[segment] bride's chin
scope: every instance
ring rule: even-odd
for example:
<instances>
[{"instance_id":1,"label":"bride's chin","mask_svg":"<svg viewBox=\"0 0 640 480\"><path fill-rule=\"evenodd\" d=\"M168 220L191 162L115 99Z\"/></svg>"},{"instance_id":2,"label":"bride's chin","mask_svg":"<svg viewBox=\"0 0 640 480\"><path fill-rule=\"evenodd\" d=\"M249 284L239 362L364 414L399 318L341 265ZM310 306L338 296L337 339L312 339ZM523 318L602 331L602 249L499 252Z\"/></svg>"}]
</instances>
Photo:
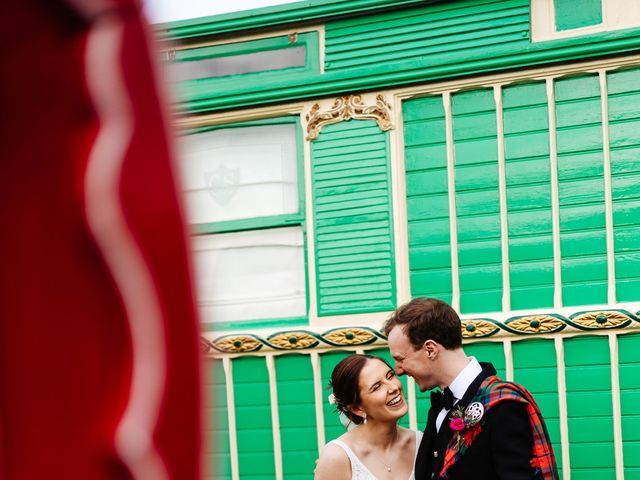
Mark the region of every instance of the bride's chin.
<instances>
[{"instance_id":1,"label":"bride's chin","mask_svg":"<svg viewBox=\"0 0 640 480\"><path fill-rule=\"evenodd\" d=\"M393 417L397 419L399 419L406 415L408 411L408 407L405 403L401 408L397 408L391 411Z\"/></svg>"}]
</instances>

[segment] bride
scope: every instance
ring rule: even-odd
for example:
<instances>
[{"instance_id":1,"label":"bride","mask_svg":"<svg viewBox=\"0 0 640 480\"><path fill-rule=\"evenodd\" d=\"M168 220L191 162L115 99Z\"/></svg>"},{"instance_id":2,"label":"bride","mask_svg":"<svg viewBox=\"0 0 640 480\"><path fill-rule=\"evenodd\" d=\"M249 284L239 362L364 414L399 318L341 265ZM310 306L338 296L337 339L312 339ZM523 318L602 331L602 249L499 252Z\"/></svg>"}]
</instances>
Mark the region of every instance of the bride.
<instances>
[{"instance_id":1,"label":"bride","mask_svg":"<svg viewBox=\"0 0 640 480\"><path fill-rule=\"evenodd\" d=\"M354 354L343 359L333 370L330 382L338 411L346 416L355 427L326 445L321 453L315 472L315 480L414 480L414 467L416 452L423 432L414 432L397 425L398 420L407 413L408 408L403 395L402 384L391 367L383 359L369 355Z\"/></svg>"}]
</instances>

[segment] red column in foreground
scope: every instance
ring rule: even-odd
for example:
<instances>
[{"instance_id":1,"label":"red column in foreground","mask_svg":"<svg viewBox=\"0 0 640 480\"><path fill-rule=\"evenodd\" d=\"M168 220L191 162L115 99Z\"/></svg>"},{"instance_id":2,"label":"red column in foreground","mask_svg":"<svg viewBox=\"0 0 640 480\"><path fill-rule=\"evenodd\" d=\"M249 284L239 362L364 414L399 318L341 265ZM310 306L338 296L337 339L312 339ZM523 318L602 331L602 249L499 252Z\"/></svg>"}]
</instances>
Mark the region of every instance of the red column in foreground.
<instances>
[{"instance_id":1,"label":"red column in foreground","mask_svg":"<svg viewBox=\"0 0 640 480\"><path fill-rule=\"evenodd\" d=\"M0 410L0 476L3 480L78 479L192 480L200 477L200 381L197 325L185 231L173 171L171 147L164 112L159 97L144 23L134 0L2 0L0 10L3 26L0 41L2 67L0 91Z\"/></svg>"}]
</instances>

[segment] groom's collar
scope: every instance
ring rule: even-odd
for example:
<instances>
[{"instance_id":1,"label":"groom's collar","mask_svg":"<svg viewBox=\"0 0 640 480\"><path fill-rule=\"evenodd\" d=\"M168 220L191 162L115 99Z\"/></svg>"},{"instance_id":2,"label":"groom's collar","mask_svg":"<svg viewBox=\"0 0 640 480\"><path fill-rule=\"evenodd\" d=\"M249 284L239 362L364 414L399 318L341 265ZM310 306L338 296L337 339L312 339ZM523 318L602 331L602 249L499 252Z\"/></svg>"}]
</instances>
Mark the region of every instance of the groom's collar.
<instances>
[{"instance_id":1,"label":"groom's collar","mask_svg":"<svg viewBox=\"0 0 640 480\"><path fill-rule=\"evenodd\" d=\"M454 399L461 400L469 387L482 371L482 367L475 357L470 357L470 360L467 364L454 379L449 386L449 388L453 394Z\"/></svg>"}]
</instances>

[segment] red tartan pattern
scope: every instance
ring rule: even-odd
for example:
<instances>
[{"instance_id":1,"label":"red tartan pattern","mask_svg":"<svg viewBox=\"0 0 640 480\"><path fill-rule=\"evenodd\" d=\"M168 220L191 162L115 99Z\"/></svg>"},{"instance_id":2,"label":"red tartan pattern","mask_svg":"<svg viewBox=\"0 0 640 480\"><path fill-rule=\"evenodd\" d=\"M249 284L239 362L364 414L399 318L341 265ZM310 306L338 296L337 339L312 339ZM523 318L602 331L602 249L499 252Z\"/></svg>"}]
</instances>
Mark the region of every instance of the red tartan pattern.
<instances>
[{"instance_id":1,"label":"red tartan pattern","mask_svg":"<svg viewBox=\"0 0 640 480\"><path fill-rule=\"evenodd\" d=\"M558 480L557 466L550 440L538 406L530 393L523 387L517 384L503 381L494 375L483 381L471 402L480 402L484 407L485 416L494 406L503 401L515 401L525 403L531 424L534 443L532 454L531 465L539 474L543 480ZM440 475L444 479L448 478L448 472L453 465L462 458L466 451L481 431L481 422L461 432L456 432L448 444L444 459L444 463Z\"/></svg>"}]
</instances>

